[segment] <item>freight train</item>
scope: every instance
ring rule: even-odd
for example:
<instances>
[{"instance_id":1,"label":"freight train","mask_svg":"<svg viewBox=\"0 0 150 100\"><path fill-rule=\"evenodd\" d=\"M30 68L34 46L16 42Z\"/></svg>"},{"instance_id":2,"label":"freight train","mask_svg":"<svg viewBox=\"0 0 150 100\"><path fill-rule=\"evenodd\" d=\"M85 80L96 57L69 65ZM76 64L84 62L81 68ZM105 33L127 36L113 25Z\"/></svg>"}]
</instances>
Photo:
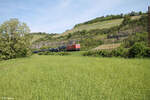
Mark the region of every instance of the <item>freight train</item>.
<instances>
[{"instance_id":1,"label":"freight train","mask_svg":"<svg viewBox=\"0 0 150 100\"><path fill-rule=\"evenodd\" d=\"M44 51L55 52L69 51L80 51L80 44L71 44L73 45L61 46L57 48L56 48L42 49L37 51L33 51L33 53L46 52Z\"/></svg>"}]
</instances>

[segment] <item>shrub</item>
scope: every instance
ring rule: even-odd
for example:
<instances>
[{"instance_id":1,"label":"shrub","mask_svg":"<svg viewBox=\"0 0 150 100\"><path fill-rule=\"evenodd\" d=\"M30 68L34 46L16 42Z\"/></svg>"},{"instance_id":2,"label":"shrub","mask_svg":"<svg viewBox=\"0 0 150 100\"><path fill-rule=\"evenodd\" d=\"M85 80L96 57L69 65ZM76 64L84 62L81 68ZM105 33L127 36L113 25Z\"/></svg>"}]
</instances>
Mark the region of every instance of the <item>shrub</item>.
<instances>
[{"instance_id":1,"label":"shrub","mask_svg":"<svg viewBox=\"0 0 150 100\"><path fill-rule=\"evenodd\" d=\"M126 57L124 58L128 57L128 50L122 47L115 49L111 51L111 56L120 57Z\"/></svg>"},{"instance_id":2,"label":"shrub","mask_svg":"<svg viewBox=\"0 0 150 100\"><path fill-rule=\"evenodd\" d=\"M144 57L146 54L146 46L142 43L135 43L129 50L129 57L131 58L140 57ZM147 52L148 52L148 51L147 50Z\"/></svg>"},{"instance_id":3,"label":"shrub","mask_svg":"<svg viewBox=\"0 0 150 100\"><path fill-rule=\"evenodd\" d=\"M113 50L111 51L105 50L91 51L84 52L82 55L84 56L88 56L101 57L117 57L132 58L146 57L150 57L150 48L145 46L143 43L136 43L136 44L132 46L129 50L125 48L121 47Z\"/></svg>"},{"instance_id":4,"label":"shrub","mask_svg":"<svg viewBox=\"0 0 150 100\"><path fill-rule=\"evenodd\" d=\"M86 56L91 56L96 52L92 51L88 51L86 52L85 52L81 55Z\"/></svg>"},{"instance_id":5,"label":"shrub","mask_svg":"<svg viewBox=\"0 0 150 100\"><path fill-rule=\"evenodd\" d=\"M150 48L145 45L145 43L141 42L139 43L135 43L132 47L128 49L126 48L120 47L111 51L105 50L92 51L88 51L83 53L83 56L88 56L101 57L99 56L104 57L119 57L130 58L134 58L138 57L136 58L143 57L150 57Z\"/></svg>"},{"instance_id":6,"label":"shrub","mask_svg":"<svg viewBox=\"0 0 150 100\"><path fill-rule=\"evenodd\" d=\"M83 53L83 56L97 56L106 57L110 57L111 56L109 51L104 51L106 50L98 51L100 50L96 51L88 51Z\"/></svg>"},{"instance_id":7,"label":"shrub","mask_svg":"<svg viewBox=\"0 0 150 100\"><path fill-rule=\"evenodd\" d=\"M110 51L102 50L103 51L99 51L99 55L103 57L111 57Z\"/></svg>"},{"instance_id":8,"label":"shrub","mask_svg":"<svg viewBox=\"0 0 150 100\"><path fill-rule=\"evenodd\" d=\"M42 46L40 49L40 50L52 48L49 46Z\"/></svg>"},{"instance_id":9,"label":"shrub","mask_svg":"<svg viewBox=\"0 0 150 100\"><path fill-rule=\"evenodd\" d=\"M150 48L148 46L146 49L145 57L150 57Z\"/></svg>"},{"instance_id":10,"label":"shrub","mask_svg":"<svg viewBox=\"0 0 150 100\"><path fill-rule=\"evenodd\" d=\"M60 53L56 53L61 56L70 55L70 53L66 52L58 52Z\"/></svg>"},{"instance_id":11,"label":"shrub","mask_svg":"<svg viewBox=\"0 0 150 100\"><path fill-rule=\"evenodd\" d=\"M38 55L57 55L61 56L70 55L70 53L66 52L51 52L47 51L45 52L39 52Z\"/></svg>"}]
</instances>

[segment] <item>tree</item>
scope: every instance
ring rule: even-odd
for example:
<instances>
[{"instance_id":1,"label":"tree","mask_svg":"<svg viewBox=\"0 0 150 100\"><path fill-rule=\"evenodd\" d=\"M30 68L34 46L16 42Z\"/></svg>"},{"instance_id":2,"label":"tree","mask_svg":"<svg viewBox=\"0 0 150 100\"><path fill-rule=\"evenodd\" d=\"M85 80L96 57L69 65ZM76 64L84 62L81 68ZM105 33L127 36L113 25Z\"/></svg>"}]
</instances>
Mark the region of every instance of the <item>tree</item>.
<instances>
[{"instance_id":1,"label":"tree","mask_svg":"<svg viewBox=\"0 0 150 100\"><path fill-rule=\"evenodd\" d=\"M139 15L142 15L142 11L141 12L140 10Z\"/></svg>"},{"instance_id":2,"label":"tree","mask_svg":"<svg viewBox=\"0 0 150 100\"><path fill-rule=\"evenodd\" d=\"M133 16L137 15L135 14L137 13L133 11L128 15Z\"/></svg>"},{"instance_id":3,"label":"tree","mask_svg":"<svg viewBox=\"0 0 150 100\"><path fill-rule=\"evenodd\" d=\"M121 18L124 18L122 17L124 16L122 12L120 15Z\"/></svg>"},{"instance_id":4,"label":"tree","mask_svg":"<svg viewBox=\"0 0 150 100\"><path fill-rule=\"evenodd\" d=\"M29 34L30 30L28 26L24 23L19 22L19 20L17 19L10 19L10 20L5 22L1 25L0 26L0 59L8 59L20 57L24 57L30 55L31 53L30 47L31 43L30 40L31 38Z\"/></svg>"},{"instance_id":5,"label":"tree","mask_svg":"<svg viewBox=\"0 0 150 100\"><path fill-rule=\"evenodd\" d=\"M136 57L144 57L146 54L146 46L142 43L135 43L129 50L129 57L133 58Z\"/></svg>"},{"instance_id":6,"label":"tree","mask_svg":"<svg viewBox=\"0 0 150 100\"><path fill-rule=\"evenodd\" d=\"M72 34L70 32L67 37L67 39L71 38L72 36Z\"/></svg>"},{"instance_id":7,"label":"tree","mask_svg":"<svg viewBox=\"0 0 150 100\"><path fill-rule=\"evenodd\" d=\"M126 25L131 21L131 17L129 16L125 16L123 21L122 24L122 25Z\"/></svg>"}]
</instances>

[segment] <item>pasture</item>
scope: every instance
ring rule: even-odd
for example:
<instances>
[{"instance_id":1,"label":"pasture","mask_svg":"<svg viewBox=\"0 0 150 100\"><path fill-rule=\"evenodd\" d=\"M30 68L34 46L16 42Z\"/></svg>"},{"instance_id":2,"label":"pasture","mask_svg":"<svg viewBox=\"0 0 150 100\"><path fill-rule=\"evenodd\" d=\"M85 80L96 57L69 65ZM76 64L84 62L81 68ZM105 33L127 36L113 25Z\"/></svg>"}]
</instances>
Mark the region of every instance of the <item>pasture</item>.
<instances>
[{"instance_id":1,"label":"pasture","mask_svg":"<svg viewBox=\"0 0 150 100\"><path fill-rule=\"evenodd\" d=\"M30 57L26 58L22 58L14 59L6 61L0 61L0 100L7 100L8 98L16 100L150 100L150 59L133 59L111 58L101 58L87 57L83 57L75 53L74 55L66 56L44 56L34 55Z\"/></svg>"}]
</instances>

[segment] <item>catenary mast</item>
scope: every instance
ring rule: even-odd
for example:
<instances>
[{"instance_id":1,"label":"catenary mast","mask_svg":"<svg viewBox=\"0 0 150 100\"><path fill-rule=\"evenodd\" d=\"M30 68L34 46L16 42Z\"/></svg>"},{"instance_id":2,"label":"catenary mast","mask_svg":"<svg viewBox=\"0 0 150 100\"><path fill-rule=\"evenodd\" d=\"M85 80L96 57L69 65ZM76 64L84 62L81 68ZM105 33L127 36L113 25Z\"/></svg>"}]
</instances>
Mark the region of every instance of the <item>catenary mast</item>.
<instances>
[{"instance_id":1,"label":"catenary mast","mask_svg":"<svg viewBox=\"0 0 150 100\"><path fill-rule=\"evenodd\" d=\"M148 8L148 44L150 48L150 5Z\"/></svg>"}]
</instances>

